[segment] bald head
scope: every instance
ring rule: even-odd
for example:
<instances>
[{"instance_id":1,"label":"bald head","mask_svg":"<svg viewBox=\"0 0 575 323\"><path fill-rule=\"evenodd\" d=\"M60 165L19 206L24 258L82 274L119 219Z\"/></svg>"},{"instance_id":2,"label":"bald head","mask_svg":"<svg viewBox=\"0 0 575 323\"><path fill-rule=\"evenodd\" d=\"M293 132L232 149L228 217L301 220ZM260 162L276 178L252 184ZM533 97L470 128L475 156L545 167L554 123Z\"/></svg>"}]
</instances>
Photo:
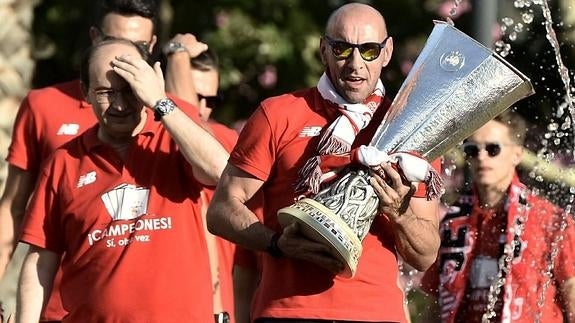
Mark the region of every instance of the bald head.
<instances>
[{"instance_id":1,"label":"bald head","mask_svg":"<svg viewBox=\"0 0 575 323\"><path fill-rule=\"evenodd\" d=\"M330 35L332 36L340 34L342 30L354 25L360 25L364 28L367 26L374 29L375 34L379 34L386 38L387 34L387 30L385 20L379 11L368 5L359 3L351 3L342 6L333 12L329 18L326 27L326 35Z\"/></svg>"}]
</instances>

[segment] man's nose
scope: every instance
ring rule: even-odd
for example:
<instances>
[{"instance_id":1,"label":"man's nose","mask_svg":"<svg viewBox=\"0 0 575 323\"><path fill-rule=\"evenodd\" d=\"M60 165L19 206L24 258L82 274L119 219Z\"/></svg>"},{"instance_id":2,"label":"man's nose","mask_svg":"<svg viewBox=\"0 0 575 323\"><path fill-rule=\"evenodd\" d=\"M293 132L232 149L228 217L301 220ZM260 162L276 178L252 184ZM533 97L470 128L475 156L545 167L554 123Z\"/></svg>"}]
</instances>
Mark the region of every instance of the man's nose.
<instances>
[{"instance_id":1,"label":"man's nose","mask_svg":"<svg viewBox=\"0 0 575 323\"><path fill-rule=\"evenodd\" d=\"M349 67L355 70L363 68L364 65L364 61L359 51L359 48L353 48L351 55L348 58L348 62L347 62Z\"/></svg>"}]
</instances>

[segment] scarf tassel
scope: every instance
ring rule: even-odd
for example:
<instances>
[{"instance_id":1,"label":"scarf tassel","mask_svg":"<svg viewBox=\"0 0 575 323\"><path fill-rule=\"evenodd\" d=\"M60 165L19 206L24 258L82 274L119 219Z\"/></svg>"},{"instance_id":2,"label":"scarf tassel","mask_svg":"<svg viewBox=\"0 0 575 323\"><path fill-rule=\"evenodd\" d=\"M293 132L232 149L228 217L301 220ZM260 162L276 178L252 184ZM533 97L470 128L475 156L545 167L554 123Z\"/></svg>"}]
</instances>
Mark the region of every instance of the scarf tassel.
<instances>
[{"instance_id":1,"label":"scarf tassel","mask_svg":"<svg viewBox=\"0 0 575 323\"><path fill-rule=\"evenodd\" d=\"M429 171L425 180L426 188L426 196L427 200L431 200L440 197L444 192L444 182L440 175L436 170L429 166Z\"/></svg>"},{"instance_id":2,"label":"scarf tassel","mask_svg":"<svg viewBox=\"0 0 575 323\"><path fill-rule=\"evenodd\" d=\"M311 192L315 194L315 193L319 192L319 188L321 183L321 179L322 173L320 166L320 158L321 157L317 156L309 159L304 166L300 169L299 174L299 178L296 184L295 192L298 194L303 194L307 195Z\"/></svg>"}]
</instances>

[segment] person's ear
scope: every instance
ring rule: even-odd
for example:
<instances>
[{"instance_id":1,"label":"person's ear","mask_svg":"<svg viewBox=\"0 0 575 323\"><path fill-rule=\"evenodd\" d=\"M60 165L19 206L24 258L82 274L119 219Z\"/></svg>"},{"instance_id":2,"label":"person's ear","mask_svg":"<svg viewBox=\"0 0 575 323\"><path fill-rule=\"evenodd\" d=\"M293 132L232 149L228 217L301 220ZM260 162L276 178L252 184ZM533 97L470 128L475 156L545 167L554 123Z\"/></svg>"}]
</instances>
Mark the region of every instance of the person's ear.
<instances>
[{"instance_id":1,"label":"person's ear","mask_svg":"<svg viewBox=\"0 0 575 323\"><path fill-rule=\"evenodd\" d=\"M81 81L80 83L81 87L82 95L83 93L84 101L85 101L91 104L88 93L89 91L88 85Z\"/></svg>"},{"instance_id":2,"label":"person's ear","mask_svg":"<svg viewBox=\"0 0 575 323\"><path fill-rule=\"evenodd\" d=\"M92 44L101 36L99 31L98 30L95 26L91 26L89 29L89 36L91 40Z\"/></svg>"},{"instance_id":3,"label":"person's ear","mask_svg":"<svg viewBox=\"0 0 575 323\"><path fill-rule=\"evenodd\" d=\"M515 149L512 159L513 157L513 163L516 168L521 162L523 158L524 153L524 149L522 145L519 145L515 147Z\"/></svg>"},{"instance_id":4,"label":"person's ear","mask_svg":"<svg viewBox=\"0 0 575 323\"><path fill-rule=\"evenodd\" d=\"M320 47L319 45L320 55L321 61L323 66L326 67L327 65L327 61L328 47L327 49L328 44L325 42L324 37L321 37L320 40Z\"/></svg>"},{"instance_id":5,"label":"person's ear","mask_svg":"<svg viewBox=\"0 0 575 323\"><path fill-rule=\"evenodd\" d=\"M388 65L391 59L393 51L393 38L390 36L386 42L385 46L382 50L382 52L381 54L383 57L382 67L384 67Z\"/></svg>"},{"instance_id":6,"label":"person's ear","mask_svg":"<svg viewBox=\"0 0 575 323\"><path fill-rule=\"evenodd\" d=\"M150 42L148 50L150 54L153 53L154 48L157 43L157 36L154 34L152 37L152 38Z\"/></svg>"}]
</instances>

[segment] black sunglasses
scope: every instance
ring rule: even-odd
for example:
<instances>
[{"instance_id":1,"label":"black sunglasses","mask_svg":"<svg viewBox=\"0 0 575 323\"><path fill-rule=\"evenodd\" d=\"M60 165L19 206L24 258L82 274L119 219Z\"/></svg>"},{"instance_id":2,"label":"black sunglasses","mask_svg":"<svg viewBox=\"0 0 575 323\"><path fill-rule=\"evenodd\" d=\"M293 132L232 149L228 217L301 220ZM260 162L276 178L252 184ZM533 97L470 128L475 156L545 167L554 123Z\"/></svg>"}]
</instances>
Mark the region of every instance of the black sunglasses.
<instances>
[{"instance_id":1,"label":"black sunglasses","mask_svg":"<svg viewBox=\"0 0 575 323\"><path fill-rule=\"evenodd\" d=\"M326 35L324 38L328 43L332 50L333 55L339 60L346 59L351 56L355 48L358 48L361 57L366 61L372 61L378 58L381 54L381 50L385 47L386 43L390 36L387 36L381 43L371 42L360 44L355 44L349 43L344 41L336 40Z\"/></svg>"},{"instance_id":2,"label":"black sunglasses","mask_svg":"<svg viewBox=\"0 0 575 323\"><path fill-rule=\"evenodd\" d=\"M501 150L501 144L497 143L488 143L479 145L479 144L471 142L467 142L462 145L466 158L476 158L479 154L480 150L483 149L487 152L489 157L494 157L500 154Z\"/></svg>"},{"instance_id":3,"label":"black sunglasses","mask_svg":"<svg viewBox=\"0 0 575 323\"><path fill-rule=\"evenodd\" d=\"M198 100L205 100L206 104L206 107L213 109L214 109L223 102L223 94L219 93L217 95L213 96L206 96L199 94L197 94L198 98Z\"/></svg>"}]
</instances>

